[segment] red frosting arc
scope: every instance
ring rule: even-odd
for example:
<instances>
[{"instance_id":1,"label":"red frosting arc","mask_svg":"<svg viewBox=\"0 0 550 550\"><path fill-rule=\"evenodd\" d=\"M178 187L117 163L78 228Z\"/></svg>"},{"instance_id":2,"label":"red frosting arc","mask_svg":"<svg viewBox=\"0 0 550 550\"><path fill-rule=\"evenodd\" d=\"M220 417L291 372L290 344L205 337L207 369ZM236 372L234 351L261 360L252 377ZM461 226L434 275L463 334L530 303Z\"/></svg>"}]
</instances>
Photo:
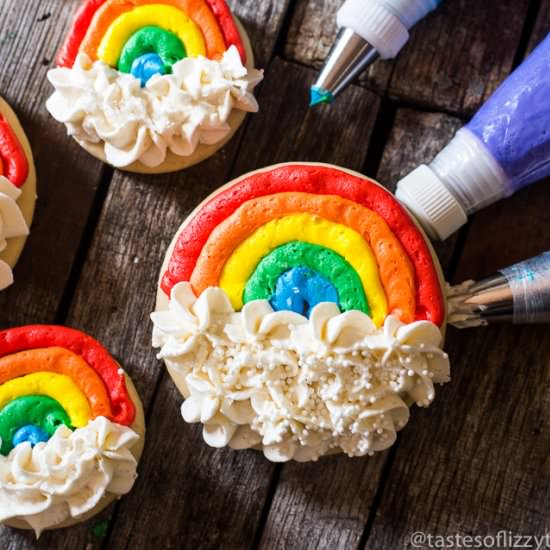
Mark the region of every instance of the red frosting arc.
<instances>
[{"instance_id":1,"label":"red frosting arc","mask_svg":"<svg viewBox=\"0 0 550 550\"><path fill-rule=\"evenodd\" d=\"M135 406L130 397L126 387L124 374L117 363L103 346L93 338L75 329L52 325L28 325L0 331L0 357L23 351L37 348L58 347L64 348L82 357L98 374L105 384L111 403L114 422L124 425L131 425L135 417Z\"/></svg>"},{"instance_id":2,"label":"red frosting arc","mask_svg":"<svg viewBox=\"0 0 550 550\"><path fill-rule=\"evenodd\" d=\"M225 0L206 0L206 1L218 22L222 31L227 47L231 45L235 45L239 52L243 65L246 65L247 57L245 49L238 29L233 18L233 16Z\"/></svg>"},{"instance_id":3,"label":"red frosting arc","mask_svg":"<svg viewBox=\"0 0 550 550\"><path fill-rule=\"evenodd\" d=\"M65 67L70 68L73 66L84 38L95 14L98 10L107 0L84 0L78 9L74 17L68 34L56 57L56 65L59 67ZM243 64L246 64L247 57L238 28L237 28L230 10L225 1L226 0L206 0L208 5L219 25L227 47L231 45L235 45L239 51ZM162 0L158 1L162 4Z\"/></svg>"},{"instance_id":4,"label":"red frosting arc","mask_svg":"<svg viewBox=\"0 0 550 550\"><path fill-rule=\"evenodd\" d=\"M78 9L74 17L68 34L56 57L56 65L59 67L65 67L70 68L73 66L81 44L96 12L106 0L84 0Z\"/></svg>"},{"instance_id":5,"label":"red frosting arc","mask_svg":"<svg viewBox=\"0 0 550 550\"><path fill-rule=\"evenodd\" d=\"M5 171L5 177L14 185L19 188L23 186L28 176L29 167L26 155L20 142L7 120L0 114L0 158Z\"/></svg>"},{"instance_id":6,"label":"red frosting arc","mask_svg":"<svg viewBox=\"0 0 550 550\"><path fill-rule=\"evenodd\" d=\"M357 177L346 172L327 166L295 164L285 165L251 175L218 193L205 203L189 221L177 240L166 271L162 276L161 287L168 296L176 282L189 280L202 249L213 229L236 210L245 201L262 196L285 192L303 192L307 193L337 195L361 204L377 213L384 219L403 246L415 269L417 298L416 318L429 320L440 326L444 320L444 305L440 282L427 244L424 237L408 214L390 193L369 179Z\"/></svg>"}]
</instances>

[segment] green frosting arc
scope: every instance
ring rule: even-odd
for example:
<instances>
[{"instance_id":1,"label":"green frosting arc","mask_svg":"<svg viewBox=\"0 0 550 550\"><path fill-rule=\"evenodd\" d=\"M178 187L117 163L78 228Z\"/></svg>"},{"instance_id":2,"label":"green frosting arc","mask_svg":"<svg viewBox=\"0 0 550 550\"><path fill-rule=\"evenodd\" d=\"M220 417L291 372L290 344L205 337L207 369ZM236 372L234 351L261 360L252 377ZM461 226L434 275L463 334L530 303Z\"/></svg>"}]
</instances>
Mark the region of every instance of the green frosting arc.
<instances>
[{"instance_id":1,"label":"green frosting arc","mask_svg":"<svg viewBox=\"0 0 550 550\"><path fill-rule=\"evenodd\" d=\"M332 283L338 292L339 306L342 311L359 310L370 315L368 303L361 281L353 267L339 254L325 247L300 241L292 241L274 249L259 262L253 274L247 282L243 294L243 303L258 299L269 300L275 291L277 280L281 274L295 267L302 266L315 270Z\"/></svg>"},{"instance_id":2,"label":"green frosting arc","mask_svg":"<svg viewBox=\"0 0 550 550\"><path fill-rule=\"evenodd\" d=\"M126 73L130 73L134 60L143 55L149 53L156 53L162 60L164 64L165 74L171 72L173 64L186 57L186 51L184 46L178 36L171 32L156 26L146 26L135 32L127 41L123 47L117 67L120 72Z\"/></svg>"},{"instance_id":3,"label":"green frosting arc","mask_svg":"<svg viewBox=\"0 0 550 550\"><path fill-rule=\"evenodd\" d=\"M5 405L0 411L0 434L1 440L0 453L7 456L13 447L12 440L15 433L18 429L26 425L34 425L39 427L50 436L51 436L62 423L71 428L70 419L63 407L55 400L48 396L36 395L20 396L14 399Z\"/></svg>"}]
</instances>

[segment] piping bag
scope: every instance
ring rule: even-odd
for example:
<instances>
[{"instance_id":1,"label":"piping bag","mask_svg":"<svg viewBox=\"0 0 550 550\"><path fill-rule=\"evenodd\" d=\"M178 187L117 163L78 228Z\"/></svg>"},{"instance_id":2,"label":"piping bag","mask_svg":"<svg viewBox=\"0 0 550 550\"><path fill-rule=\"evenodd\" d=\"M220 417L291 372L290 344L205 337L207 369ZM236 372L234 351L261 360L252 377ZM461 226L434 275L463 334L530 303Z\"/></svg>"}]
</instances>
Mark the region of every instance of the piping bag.
<instances>
[{"instance_id":1,"label":"piping bag","mask_svg":"<svg viewBox=\"0 0 550 550\"><path fill-rule=\"evenodd\" d=\"M495 274L478 282L468 281L450 288L447 293L448 303L448 323L458 328L465 328L503 322L511 322L515 324L544 323L550 322L550 250L530 259L500 270Z\"/></svg>"},{"instance_id":2,"label":"piping bag","mask_svg":"<svg viewBox=\"0 0 550 550\"><path fill-rule=\"evenodd\" d=\"M310 106L332 102L336 96L362 72L379 58L384 59L394 58L409 39L409 29L440 4L443 0L346 0L337 13L338 34L322 70L310 91Z\"/></svg>"},{"instance_id":3,"label":"piping bag","mask_svg":"<svg viewBox=\"0 0 550 550\"><path fill-rule=\"evenodd\" d=\"M468 215L550 175L550 33L524 61L496 90L465 127L459 130L451 141L435 158L429 165L420 165L397 183L396 196L413 214L431 238L444 239L466 223Z\"/></svg>"}]
</instances>

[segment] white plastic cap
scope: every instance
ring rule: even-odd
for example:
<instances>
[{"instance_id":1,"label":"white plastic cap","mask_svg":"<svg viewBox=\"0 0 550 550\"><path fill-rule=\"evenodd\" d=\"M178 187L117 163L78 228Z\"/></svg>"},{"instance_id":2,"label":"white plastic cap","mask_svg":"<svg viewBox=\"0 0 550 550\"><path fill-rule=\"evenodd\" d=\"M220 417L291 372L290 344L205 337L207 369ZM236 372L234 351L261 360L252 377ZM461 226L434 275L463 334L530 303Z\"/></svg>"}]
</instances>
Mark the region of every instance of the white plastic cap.
<instances>
[{"instance_id":1,"label":"white plastic cap","mask_svg":"<svg viewBox=\"0 0 550 550\"><path fill-rule=\"evenodd\" d=\"M347 0L337 13L337 23L339 27L350 28L375 48L382 59L394 58L409 38L409 34L407 28L395 14L382 2L375 0Z\"/></svg>"},{"instance_id":2,"label":"white plastic cap","mask_svg":"<svg viewBox=\"0 0 550 550\"><path fill-rule=\"evenodd\" d=\"M450 142L434 159L429 166L423 165L414 170L397 184L396 195L413 213L431 236L444 239L466 222L467 216L511 194L513 190L505 172L482 141L466 127L459 130Z\"/></svg>"},{"instance_id":3,"label":"white plastic cap","mask_svg":"<svg viewBox=\"0 0 550 550\"><path fill-rule=\"evenodd\" d=\"M438 6L438 0L346 0L338 12L337 17L338 26L352 29L375 48L383 60L395 57L409 38L408 30L420 19Z\"/></svg>"},{"instance_id":4,"label":"white plastic cap","mask_svg":"<svg viewBox=\"0 0 550 550\"><path fill-rule=\"evenodd\" d=\"M467 222L467 215L461 205L431 168L425 165L421 165L399 181L396 191L396 198L407 207L419 222L430 237L442 240L446 238Z\"/></svg>"}]
</instances>

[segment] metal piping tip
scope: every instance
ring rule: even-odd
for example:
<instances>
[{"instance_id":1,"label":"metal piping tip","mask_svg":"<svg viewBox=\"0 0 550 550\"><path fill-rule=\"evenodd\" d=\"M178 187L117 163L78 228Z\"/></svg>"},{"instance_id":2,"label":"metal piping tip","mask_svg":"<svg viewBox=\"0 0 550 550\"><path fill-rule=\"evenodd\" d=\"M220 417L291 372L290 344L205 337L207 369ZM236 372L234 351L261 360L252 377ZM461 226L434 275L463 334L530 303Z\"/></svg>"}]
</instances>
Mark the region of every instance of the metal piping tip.
<instances>
[{"instance_id":1,"label":"metal piping tip","mask_svg":"<svg viewBox=\"0 0 550 550\"><path fill-rule=\"evenodd\" d=\"M318 105L320 103L331 103L340 92L379 57L378 52L366 41L352 30L348 28L342 28L339 32L335 43L328 57L322 70L313 86L311 87L310 106Z\"/></svg>"},{"instance_id":2,"label":"metal piping tip","mask_svg":"<svg viewBox=\"0 0 550 550\"><path fill-rule=\"evenodd\" d=\"M496 274L479 282L469 281L449 288L447 292L448 302L448 323L459 328L477 326L500 322L511 322L515 324L534 323L550 323L550 250L538 256L503 269Z\"/></svg>"},{"instance_id":3,"label":"metal piping tip","mask_svg":"<svg viewBox=\"0 0 550 550\"><path fill-rule=\"evenodd\" d=\"M309 108L322 103L330 104L334 100L334 96L330 91L320 88L316 86L312 86L310 89L310 99Z\"/></svg>"}]
</instances>

